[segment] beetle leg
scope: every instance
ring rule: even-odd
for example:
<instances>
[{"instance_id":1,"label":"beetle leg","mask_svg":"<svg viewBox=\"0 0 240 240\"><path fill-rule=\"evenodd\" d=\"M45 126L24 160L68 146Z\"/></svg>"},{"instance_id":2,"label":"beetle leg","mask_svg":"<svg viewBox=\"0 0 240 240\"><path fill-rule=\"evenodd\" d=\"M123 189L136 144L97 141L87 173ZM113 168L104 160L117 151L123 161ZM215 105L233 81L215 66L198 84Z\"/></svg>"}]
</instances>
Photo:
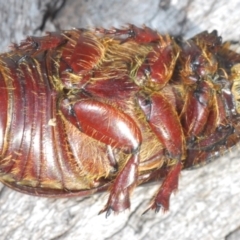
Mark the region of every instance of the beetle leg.
<instances>
[{"instance_id":1,"label":"beetle leg","mask_svg":"<svg viewBox=\"0 0 240 240\"><path fill-rule=\"evenodd\" d=\"M211 107L207 121L207 123L204 129L204 135L208 135L207 136L215 132L216 128L221 127L225 127L227 124L227 117L225 109L224 100L223 100L221 95L216 93L216 94L213 95L213 103Z\"/></svg>"},{"instance_id":2,"label":"beetle leg","mask_svg":"<svg viewBox=\"0 0 240 240\"><path fill-rule=\"evenodd\" d=\"M191 142L191 139L197 137L203 130L206 125L211 107L213 99L213 93L211 88L209 84L205 81L201 81L195 90L190 90L187 95L185 104L182 111L181 116L182 125L186 136Z\"/></svg>"},{"instance_id":3,"label":"beetle leg","mask_svg":"<svg viewBox=\"0 0 240 240\"><path fill-rule=\"evenodd\" d=\"M139 150L142 140L140 129L138 127L131 117L110 105L91 99L83 99L70 104L68 99L65 99L61 104L60 108L64 117L74 125L81 131L89 136L110 146L113 148L117 148L131 155L130 159L126 162L126 164L117 176L110 189L110 195L106 206L100 213L106 211L108 216L112 210L116 212L119 212L130 207L130 202L129 198L130 194L137 182L138 176L139 154Z\"/></svg>"},{"instance_id":4,"label":"beetle leg","mask_svg":"<svg viewBox=\"0 0 240 240\"><path fill-rule=\"evenodd\" d=\"M139 149L136 149L133 153L131 157L127 162L123 169L122 170L117 176L110 189L110 195L107 203L105 206L99 213L100 214L106 211L106 217L108 217L113 209L114 212L120 212L130 207L130 194L136 185L138 177L139 155Z\"/></svg>"},{"instance_id":5,"label":"beetle leg","mask_svg":"<svg viewBox=\"0 0 240 240\"><path fill-rule=\"evenodd\" d=\"M216 128L214 133L213 133L206 137L200 140L192 142L191 145L192 146L188 146L186 159L184 161L184 168L196 168L200 165L206 164L206 158L208 163L210 160L215 158L219 156L225 149L229 149L233 144L234 146L235 142L231 137L234 132L234 128L229 126L225 126L227 127ZM230 141L228 144L228 139L230 139Z\"/></svg>"},{"instance_id":6,"label":"beetle leg","mask_svg":"<svg viewBox=\"0 0 240 240\"><path fill-rule=\"evenodd\" d=\"M133 40L138 43L147 43L154 42L158 41L160 37L158 33L149 28L145 26L142 28L136 27L136 26L131 24L128 28L124 29L120 29L114 28L110 30L105 29L101 28L96 28L95 31L106 35L106 34L110 34L122 36L127 35L127 38L122 42L125 42L129 40Z\"/></svg>"},{"instance_id":7,"label":"beetle leg","mask_svg":"<svg viewBox=\"0 0 240 240\"><path fill-rule=\"evenodd\" d=\"M214 44L212 41L212 47L209 46L209 42L199 42L197 38L195 39L191 39L187 41L180 42L181 52L179 57L179 61L181 64L181 69L180 74L183 84L190 85L198 83L198 81L205 77L209 75L213 75L217 71L218 65L217 59L215 54L213 53L215 48L218 44L218 39ZM211 48L211 51L207 51L208 48ZM209 35L209 41L210 41L211 37ZM201 35L200 38L201 40Z\"/></svg>"},{"instance_id":8,"label":"beetle leg","mask_svg":"<svg viewBox=\"0 0 240 240\"><path fill-rule=\"evenodd\" d=\"M139 68L136 75L136 80L138 83L138 85L142 85L146 87L154 89L155 91L163 88L170 79L172 75L178 55L178 49L172 43L171 39L166 37L165 40L163 37L161 40L153 49L153 50L149 52L145 59L145 61Z\"/></svg>"},{"instance_id":9,"label":"beetle leg","mask_svg":"<svg viewBox=\"0 0 240 240\"><path fill-rule=\"evenodd\" d=\"M148 98L143 94L138 94L138 101L141 108L145 114L150 127L159 139L164 146L168 152L172 161L171 164L172 166L157 194L153 202L149 208L154 209L158 211L161 205L164 210L168 210L169 206L169 201L170 195L177 187L178 180L179 174L181 170L181 161L184 156L185 152L185 146L184 137L179 119L177 113L173 107L165 97L158 93L154 93Z\"/></svg>"},{"instance_id":10,"label":"beetle leg","mask_svg":"<svg viewBox=\"0 0 240 240\"><path fill-rule=\"evenodd\" d=\"M169 202L171 193L177 190L178 186L178 181L180 172L182 168L182 164L180 161L175 165L174 165L170 171L168 173L160 188L149 207L142 213L145 214L148 210L152 209L156 211L154 212L159 212L160 208L163 208L163 211L167 211L169 208Z\"/></svg>"},{"instance_id":11,"label":"beetle leg","mask_svg":"<svg viewBox=\"0 0 240 240\"><path fill-rule=\"evenodd\" d=\"M69 32L71 39L66 42L63 49L61 57L61 61L59 67L59 71L66 71L66 63L70 67L69 71L75 74L85 73L93 68L103 56L103 46L93 36L83 29L79 29L78 31Z\"/></svg>"},{"instance_id":12,"label":"beetle leg","mask_svg":"<svg viewBox=\"0 0 240 240\"><path fill-rule=\"evenodd\" d=\"M19 45L14 45L11 47L15 50L20 50L29 51L30 53L43 51L51 49L61 45L61 43L64 43L64 36L60 33L47 33L47 35L42 37L32 37L34 36L27 37L27 39L21 42L22 43L18 46Z\"/></svg>"},{"instance_id":13,"label":"beetle leg","mask_svg":"<svg viewBox=\"0 0 240 240\"><path fill-rule=\"evenodd\" d=\"M150 97L143 93L139 93L137 97L138 102L140 107L144 113L149 124L152 130L157 136L163 145L164 145L172 159L181 159L184 150L184 137L179 119L177 113L172 105L164 96L159 93L153 93Z\"/></svg>"},{"instance_id":14,"label":"beetle leg","mask_svg":"<svg viewBox=\"0 0 240 240\"><path fill-rule=\"evenodd\" d=\"M110 164L113 168L113 172L117 172L118 170L118 164L116 160L113 148L109 145L107 145L107 151L108 159Z\"/></svg>"},{"instance_id":15,"label":"beetle leg","mask_svg":"<svg viewBox=\"0 0 240 240\"><path fill-rule=\"evenodd\" d=\"M198 45L204 43L208 51L216 53L215 52L221 47L222 43L222 37L220 36L218 36L218 32L215 30L213 30L213 31L209 33L208 31L204 31L194 36L191 40L192 40L198 44Z\"/></svg>"}]
</instances>

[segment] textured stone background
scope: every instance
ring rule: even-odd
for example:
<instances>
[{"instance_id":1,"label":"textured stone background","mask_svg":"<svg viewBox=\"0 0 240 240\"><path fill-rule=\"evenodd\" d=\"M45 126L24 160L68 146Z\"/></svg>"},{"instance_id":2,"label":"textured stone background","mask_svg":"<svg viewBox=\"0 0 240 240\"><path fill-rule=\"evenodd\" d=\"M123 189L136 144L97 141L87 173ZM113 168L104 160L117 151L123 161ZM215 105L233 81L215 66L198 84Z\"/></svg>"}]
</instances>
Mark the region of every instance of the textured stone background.
<instances>
[{"instance_id":1,"label":"textured stone background","mask_svg":"<svg viewBox=\"0 0 240 240\"><path fill-rule=\"evenodd\" d=\"M83 198L69 199L47 199L28 196L12 191L0 185L0 239L81 239L96 240L111 239L115 240L122 239L142 240L155 239L173 240L177 239L181 240L202 239L207 240L218 239L240 239L237 229L240 225L240 163L238 155L239 149L236 149L226 156L202 168L192 171L186 171L181 174L179 192L171 198L171 210L166 214L150 212L145 215L141 216L157 186L147 186L138 188L133 194L131 211L126 211L116 216L112 215L107 219L102 215L96 215L107 199L107 194L101 194ZM102 26L106 27L117 26L123 26L127 23L133 23L139 25L145 24L161 32L167 32L177 35L182 35L189 37L205 29L212 30L216 28L225 40L239 40L239 19L240 1L229 0L227 4L222 0L196 0L192 1L160 0L137 1L133 0L88 0L82 1L78 0L67 0L64 7L58 14L54 20L47 19L44 31L53 31L59 29L68 29L74 27L81 27ZM22 1L16 0L0 1L0 51L7 51L7 46L12 42L17 42L29 35L42 35L42 31L35 31L41 25L43 17L49 7L53 9L60 5L62 1L38 0L28 0Z\"/></svg>"}]
</instances>

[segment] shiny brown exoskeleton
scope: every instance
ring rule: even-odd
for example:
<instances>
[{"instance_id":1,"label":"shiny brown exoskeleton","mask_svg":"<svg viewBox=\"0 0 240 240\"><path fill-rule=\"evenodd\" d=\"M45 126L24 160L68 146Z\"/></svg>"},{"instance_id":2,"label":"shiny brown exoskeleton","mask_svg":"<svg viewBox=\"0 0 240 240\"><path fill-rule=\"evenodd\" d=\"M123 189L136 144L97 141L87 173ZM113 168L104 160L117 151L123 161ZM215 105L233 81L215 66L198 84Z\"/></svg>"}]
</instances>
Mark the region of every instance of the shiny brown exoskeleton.
<instances>
[{"instance_id":1,"label":"shiny brown exoskeleton","mask_svg":"<svg viewBox=\"0 0 240 240\"><path fill-rule=\"evenodd\" d=\"M223 44L215 30L211 33L204 32L187 41L173 38L167 35L162 35L146 27L142 29L132 25L125 29L99 29L91 30L79 29L48 34L44 37L29 37L18 46L14 46L11 52L0 55L0 90L1 94L0 117L0 181L18 191L39 196L65 197L86 195L105 190L109 191L108 202L101 212L120 212L130 207L130 194L137 185L162 178L164 179L162 184L148 209L168 210L170 194L177 189L179 174L182 169L196 166L223 153L239 141L240 85L240 55L229 49L227 44Z\"/></svg>"}]
</instances>

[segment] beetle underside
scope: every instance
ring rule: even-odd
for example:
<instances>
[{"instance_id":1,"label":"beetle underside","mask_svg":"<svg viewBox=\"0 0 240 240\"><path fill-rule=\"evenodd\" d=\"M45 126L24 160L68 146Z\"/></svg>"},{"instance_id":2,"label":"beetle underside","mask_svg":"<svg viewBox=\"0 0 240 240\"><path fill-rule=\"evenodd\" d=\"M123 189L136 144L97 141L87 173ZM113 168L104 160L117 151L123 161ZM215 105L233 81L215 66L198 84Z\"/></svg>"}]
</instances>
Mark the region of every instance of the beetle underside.
<instances>
[{"instance_id":1,"label":"beetle underside","mask_svg":"<svg viewBox=\"0 0 240 240\"><path fill-rule=\"evenodd\" d=\"M11 52L0 55L0 87L1 91L0 120L0 181L18 191L39 196L64 197L89 195L96 192L109 190L108 202L101 212L120 212L130 207L130 194L136 186L143 183L157 180L161 178L163 182L148 208L156 211L169 209L169 200L171 193L177 189L179 175L182 169L197 167L220 155L239 142L240 84L240 55L229 49L229 45L223 42L216 32L203 32L188 40L176 39L167 35L162 35L146 27L142 29L132 25L124 29L96 29L92 30L78 29L56 33L50 33L44 37L29 37L18 46L14 46Z\"/></svg>"}]
</instances>

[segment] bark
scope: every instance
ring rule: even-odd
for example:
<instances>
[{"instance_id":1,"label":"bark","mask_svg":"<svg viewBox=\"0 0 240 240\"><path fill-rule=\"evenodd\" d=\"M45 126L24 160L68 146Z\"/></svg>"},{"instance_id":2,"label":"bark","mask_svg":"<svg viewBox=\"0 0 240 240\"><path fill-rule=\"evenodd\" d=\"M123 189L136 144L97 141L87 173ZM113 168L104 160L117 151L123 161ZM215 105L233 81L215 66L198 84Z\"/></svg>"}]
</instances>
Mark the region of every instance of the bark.
<instances>
[{"instance_id":1,"label":"bark","mask_svg":"<svg viewBox=\"0 0 240 240\"><path fill-rule=\"evenodd\" d=\"M0 239L86 239L90 240L99 239L163 239L167 240L204 239L239 239L240 235L236 230L240 224L240 177L238 172L240 168L240 162L238 156L238 148L210 164L196 170L182 172L180 182L179 191L171 197L171 205L170 210L167 214L150 212L145 215L141 216L154 192L158 188L158 184L140 187L133 193L131 210L122 213L117 216L112 215L106 219L104 215L97 215L107 201L107 193L82 198L68 199L50 199L28 196L11 190L0 184ZM113 1L95 0L82 1L67 0L63 8L57 12L55 19L50 18L55 15L55 10L60 6L62 1L44 0L45 1L30 0L20 1L16 0L0 1L0 18L1 22L0 37L0 51L7 51L7 46L12 42L18 42L28 35L41 35L45 31L52 31L63 29L98 26L109 27L114 26L118 27L131 23L139 25L145 24L159 31L189 37L201 31L217 29L225 40L239 40L238 23L239 15L240 1L229 0L227 4L222 0L217 1L213 0L177 1L165 0L159 1L151 0L143 2L130 0ZM37 30L40 26L44 31ZM42 19L46 20L44 25Z\"/></svg>"}]
</instances>

